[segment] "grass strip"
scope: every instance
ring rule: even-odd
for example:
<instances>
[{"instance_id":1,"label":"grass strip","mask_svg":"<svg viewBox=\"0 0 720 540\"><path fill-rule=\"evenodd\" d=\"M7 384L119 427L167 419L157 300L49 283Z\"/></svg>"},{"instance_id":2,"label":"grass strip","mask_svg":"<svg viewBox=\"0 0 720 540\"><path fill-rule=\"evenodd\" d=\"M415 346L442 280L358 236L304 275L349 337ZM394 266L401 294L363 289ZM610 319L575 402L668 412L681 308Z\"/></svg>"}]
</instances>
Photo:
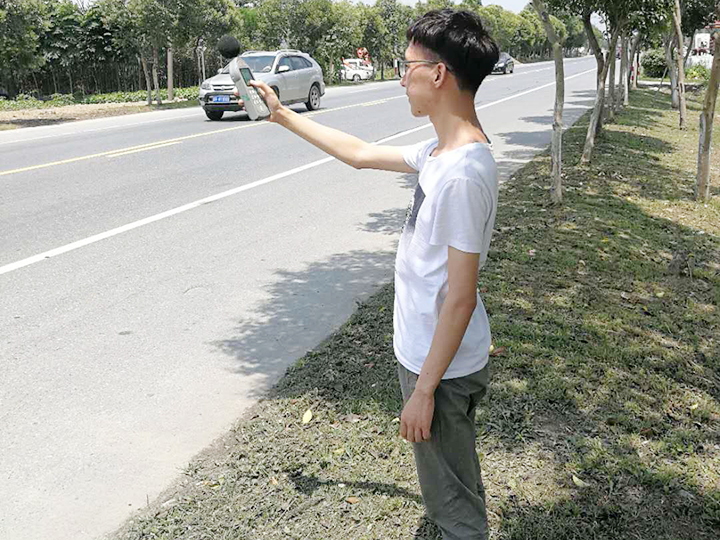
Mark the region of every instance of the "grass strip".
<instances>
[{"instance_id":1,"label":"grass strip","mask_svg":"<svg viewBox=\"0 0 720 540\"><path fill-rule=\"evenodd\" d=\"M564 203L560 208L549 205L549 155L543 153L515 174L503 187L491 254L478 285L491 318L495 347L491 395L477 415L478 447L484 471L491 528L495 539L717 539L720 525L720 202L718 186L719 137L715 137L713 168L714 199L705 206L692 201L698 135L696 127L701 96L690 96L690 129L681 133L667 95L650 90L633 91L630 105L604 129L591 166L578 167L588 116L564 133ZM392 350L392 288L389 284L363 304L337 332L291 367L272 393L211 450L190 464L179 484L125 525L115 539L436 539L437 531L425 520L410 447L397 436L401 402Z\"/></svg>"}]
</instances>

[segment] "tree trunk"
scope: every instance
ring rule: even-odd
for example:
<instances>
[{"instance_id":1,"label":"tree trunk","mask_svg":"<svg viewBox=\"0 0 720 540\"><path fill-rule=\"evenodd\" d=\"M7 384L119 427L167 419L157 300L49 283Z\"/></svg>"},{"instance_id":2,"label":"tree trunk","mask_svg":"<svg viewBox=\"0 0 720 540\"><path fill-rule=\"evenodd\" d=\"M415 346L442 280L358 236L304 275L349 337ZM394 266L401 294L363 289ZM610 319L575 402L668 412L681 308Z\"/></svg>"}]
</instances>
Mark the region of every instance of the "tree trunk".
<instances>
[{"instance_id":1,"label":"tree trunk","mask_svg":"<svg viewBox=\"0 0 720 540\"><path fill-rule=\"evenodd\" d=\"M680 129L686 129L687 110L685 93L684 66L683 64L684 58L683 50L684 44L681 25L681 13L680 0L675 0L672 12L672 17L678 54L676 55L677 71L677 83L679 98L679 113L680 111L679 125Z\"/></svg>"},{"instance_id":2,"label":"tree trunk","mask_svg":"<svg viewBox=\"0 0 720 540\"><path fill-rule=\"evenodd\" d=\"M600 136L604 124L607 95L607 82L609 78L608 72L610 68L609 57L610 53L608 52L604 59L603 82L603 94L600 103L600 108L595 129L595 136L596 138ZM598 73L599 76L602 73Z\"/></svg>"},{"instance_id":3,"label":"tree trunk","mask_svg":"<svg viewBox=\"0 0 720 540\"><path fill-rule=\"evenodd\" d=\"M174 92L173 83L174 85L173 76L173 50L171 44L167 50L167 82L168 100L173 102L174 96Z\"/></svg>"},{"instance_id":4,"label":"tree trunk","mask_svg":"<svg viewBox=\"0 0 720 540\"><path fill-rule=\"evenodd\" d=\"M33 84L35 91L38 95L38 97L42 97L43 93L43 90L41 86L38 81L37 77L34 71L31 73L33 80Z\"/></svg>"},{"instance_id":5,"label":"tree trunk","mask_svg":"<svg viewBox=\"0 0 720 540\"><path fill-rule=\"evenodd\" d=\"M616 106L616 110L619 111L621 103L624 106L629 105L628 84L628 73L629 69L628 62L628 57L629 39L627 34L623 33L621 44L620 78L619 85L619 94Z\"/></svg>"},{"instance_id":6,"label":"tree trunk","mask_svg":"<svg viewBox=\"0 0 720 540\"><path fill-rule=\"evenodd\" d=\"M162 101L160 93L160 89L158 73L159 59L159 52L157 46L153 46L153 51L152 49L153 56L152 71L154 87L156 92L156 100L158 105L162 105Z\"/></svg>"},{"instance_id":7,"label":"tree trunk","mask_svg":"<svg viewBox=\"0 0 720 540\"><path fill-rule=\"evenodd\" d=\"M609 66L609 58L604 60L602 52L593 31L593 27L590 18L592 12L585 12L583 15L583 22L587 37L597 62L597 86L595 102L587 132L583 153L581 159L581 164L588 164L591 160L595 142L595 138L599 135L601 123L601 116L604 108L605 88L605 82L607 77ZM616 49L619 32L617 28L612 32L610 47L610 51Z\"/></svg>"},{"instance_id":8,"label":"tree trunk","mask_svg":"<svg viewBox=\"0 0 720 540\"><path fill-rule=\"evenodd\" d=\"M638 47L642 36L640 31L633 36L631 40L629 61L631 66L629 76L628 78L631 89L637 89L637 82L639 67L639 62L637 62Z\"/></svg>"},{"instance_id":9,"label":"tree trunk","mask_svg":"<svg viewBox=\"0 0 720 540\"><path fill-rule=\"evenodd\" d=\"M53 80L54 93L56 94L60 93L58 91L57 79L55 73L53 69L51 69L52 80Z\"/></svg>"},{"instance_id":10,"label":"tree trunk","mask_svg":"<svg viewBox=\"0 0 720 540\"><path fill-rule=\"evenodd\" d=\"M72 72L69 70L68 69L68 73L70 88L70 92L68 92L72 95L74 95L74 85L72 76Z\"/></svg>"},{"instance_id":11,"label":"tree trunk","mask_svg":"<svg viewBox=\"0 0 720 540\"><path fill-rule=\"evenodd\" d=\"M695 191L695 200L706 201L710 200L710 160L712 136L716 101L720 79L720 35L716 32L715 36L713 64L710 78L706 92L702 111L700 115L699 144L697 173Z\"/></svg>"},{"instance_id":12,"label":"tree trunk","mask_svg":"<svg viewBox=\"0 0 720 540\"><path fill-rule=\"evenodd\" d=\"M564 104L564 70L562 45L554 30L543 0L532 0L533 6L541 19L554 54L556 87L556 93L555 97L553 131L551 148L552 176L552 184L550 192L552 202L558 204L562 202L562 143L563 123L562 119Z\"/></svg>"},{"instance_id":13,"label":"tree trunk","mask_svg":"<svg viewBox=\"0 0 720 540\"><path fill-rule=\"evenodd\" d=\"M146 86L147 94L147 105L151 105L152 101L152 85L151 80L150 71L148 67L147 60L145 57L145 53L141 53L141 58L140 56L141 63L145 77Z\"/></svg>"},{"instance_id":14,"label":"tree trunk","mask_svg":"<svg viewBox=\"0 0 720 540\"><path fill-rule=\"evenodd\" d=\"M610 56L608 60L610 64L609 71L609 78L608 83L609 87L608 98L608 120L614 119L616 107L616 83L615 85L616 77L616 47L611 47L609 51Z\"/></svg>"},{"instance_id":15,"label":"tree trunk","mask_svg":"<svg viewBox=\"0 0 720 540\"><path fill-rule=\"evenodd\" d=\"M690 41L690 45L688 46L684 56L683 67L687 64L688 59L693 48L693 44L694 44L697 31L698 30L695 30L692 36Z\"/></svg>"},{"instance_id":16,"label":"tree trunk","mask_svg":"<svg viewBox=\"0 0 720 540\"><path fill-rule=\"evenodd\" d=\"M673 38L672 33L665 35L665 58L668 74L670 80L671 94L671 102L673 108L679 108L679 96L677 88L677 72L676 74L677 65L673 58L674 41Z\"/></svg>"}]
</instances>

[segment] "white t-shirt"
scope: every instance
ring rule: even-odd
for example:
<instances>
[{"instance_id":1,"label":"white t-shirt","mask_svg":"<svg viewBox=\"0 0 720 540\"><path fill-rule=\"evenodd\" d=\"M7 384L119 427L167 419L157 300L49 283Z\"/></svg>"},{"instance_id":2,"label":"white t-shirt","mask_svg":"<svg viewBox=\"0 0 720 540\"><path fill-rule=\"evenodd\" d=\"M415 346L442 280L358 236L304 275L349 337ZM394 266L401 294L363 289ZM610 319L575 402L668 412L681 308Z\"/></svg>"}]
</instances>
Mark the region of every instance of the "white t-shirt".
<instances>
[{"instance_id":1,"label":"white t-shirt","mask_svg":"<svg viewBox=\"0 0 720 540\"><path fill-rule=\"evenodd\" d=\"M480 267L486 261L495 219L498 194L497 167L489 145L484 143L469 144L435 157L429 156L439 142L436 138L419 144L403 148L404 161L419 173L418 183L409 206L396 258L395 276L394 323L394 346L396 358L405 368L418 375L429 351L438 321L441 308L448 291L448 245L467 253L480 253ZM487 364L491 339L489 323L485 309L478 294L478 301L458 351L442 379L462 377L480 370Z\"/></svg>"}]
</instances>

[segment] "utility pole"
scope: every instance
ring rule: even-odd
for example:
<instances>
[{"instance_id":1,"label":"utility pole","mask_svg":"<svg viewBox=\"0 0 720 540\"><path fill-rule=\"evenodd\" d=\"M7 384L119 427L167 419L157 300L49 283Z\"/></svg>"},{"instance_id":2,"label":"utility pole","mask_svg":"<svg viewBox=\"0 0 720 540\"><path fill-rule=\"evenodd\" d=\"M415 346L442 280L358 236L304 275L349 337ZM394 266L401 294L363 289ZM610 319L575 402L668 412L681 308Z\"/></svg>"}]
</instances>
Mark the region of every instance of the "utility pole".
<instances>
[{"instance_id":1,"label":"utility pole","mask_svg":"<svg viewBox=\"0 0 720 540\"><path fill-rule=\"evenodd\" d=\"M205 49L204 42L203 38L199 38L198 47L197 49L199 53L202 77L201 84L206 78L206 74L204 54Z\"/></svg>"}]
</instances>

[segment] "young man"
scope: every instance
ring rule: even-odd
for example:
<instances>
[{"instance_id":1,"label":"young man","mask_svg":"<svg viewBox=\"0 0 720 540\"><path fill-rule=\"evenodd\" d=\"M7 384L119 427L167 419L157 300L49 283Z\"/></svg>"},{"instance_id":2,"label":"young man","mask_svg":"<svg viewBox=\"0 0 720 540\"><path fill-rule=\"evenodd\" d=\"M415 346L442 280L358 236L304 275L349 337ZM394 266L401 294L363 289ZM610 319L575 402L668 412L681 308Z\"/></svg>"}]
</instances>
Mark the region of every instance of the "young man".
<instances>
[{"instance_id":1,"label":"young man","mask_svg":"<svg viewBox=\"0 0 720 540\"><path fill-rule=\"evenodd\" d=\"M394 344L405 405L401 417L400 435L413 443L420 484L429 517L439 526L445 540L486 539L487 527L484 492L475 444L475 408L489 386L488 358L491 341L488 319L477 291L477 273L488 252L497 204L497 172L491 149L475 112L474 98L478 88L498 60L499 49L484 29L478 16L469 12L447 9L426 13L407 30L409 45L400 69L413 116L430 118L438 137L410 147L377 146L314 122L281 106L271 89L263 82L252 82L265 99L272 114L269 120L284 126L316 146L355 168L370 168L409 173L419 172L419 179L400 240L395 271Z\"/></svg>"}]
</instances>

